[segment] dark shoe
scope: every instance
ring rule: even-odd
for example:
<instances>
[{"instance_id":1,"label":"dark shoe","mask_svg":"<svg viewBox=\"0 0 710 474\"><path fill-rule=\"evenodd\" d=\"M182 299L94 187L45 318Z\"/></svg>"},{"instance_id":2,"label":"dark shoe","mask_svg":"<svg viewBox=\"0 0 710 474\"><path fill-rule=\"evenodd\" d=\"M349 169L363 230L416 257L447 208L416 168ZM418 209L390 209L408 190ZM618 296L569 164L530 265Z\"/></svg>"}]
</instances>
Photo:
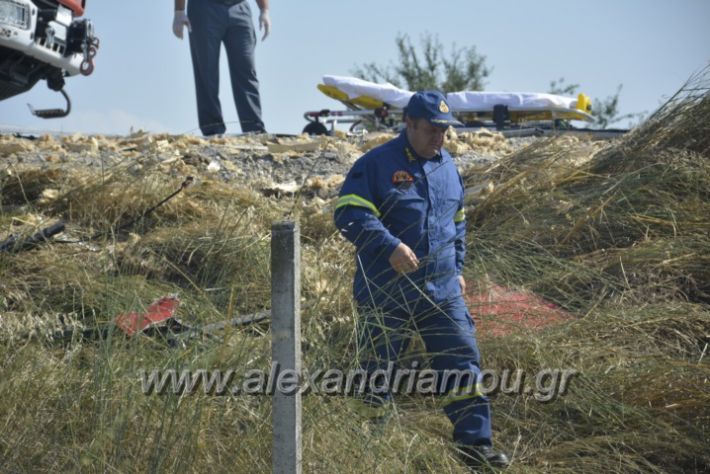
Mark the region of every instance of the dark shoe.
<instances>
[{"instance_id":1,"label":"dark shoe","mask_svg":"<svg viewBox=\"0 0 710 474\"><path fill-rule=\"evenodd\" d=\"M460 446L458 449L462 459L467 466L472 468L481 467L506 468L511 464L506 454L494 451L492 447L485 445L479 445L477 446Z\"/></svg>"}]
</instances>

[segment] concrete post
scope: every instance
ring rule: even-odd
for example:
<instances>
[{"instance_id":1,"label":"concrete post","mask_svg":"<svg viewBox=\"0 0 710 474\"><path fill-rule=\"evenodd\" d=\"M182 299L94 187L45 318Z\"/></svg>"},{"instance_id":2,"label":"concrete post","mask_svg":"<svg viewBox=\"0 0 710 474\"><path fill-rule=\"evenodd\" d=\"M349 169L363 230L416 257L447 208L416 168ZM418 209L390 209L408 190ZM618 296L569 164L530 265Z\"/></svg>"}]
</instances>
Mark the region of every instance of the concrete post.
<instances>
[{"instance_id":1,"label":"concrete post","mask_svg":"<svg viewBox=\"0 0 710 474\"><path fill-rule=\"evenodd\" d=\"M272 364L278 364L279 378L288 371L292 374L301 374L300 317L300 238L298 225L292 221L273 223L272 228L271 257L272 325ZM273 397L272 420L273 435L272 450L272 470L274 474L300 474L302 461L301 432L301 396L299 388L285 392L278 382Z\"/></svg>"}]
</instances>

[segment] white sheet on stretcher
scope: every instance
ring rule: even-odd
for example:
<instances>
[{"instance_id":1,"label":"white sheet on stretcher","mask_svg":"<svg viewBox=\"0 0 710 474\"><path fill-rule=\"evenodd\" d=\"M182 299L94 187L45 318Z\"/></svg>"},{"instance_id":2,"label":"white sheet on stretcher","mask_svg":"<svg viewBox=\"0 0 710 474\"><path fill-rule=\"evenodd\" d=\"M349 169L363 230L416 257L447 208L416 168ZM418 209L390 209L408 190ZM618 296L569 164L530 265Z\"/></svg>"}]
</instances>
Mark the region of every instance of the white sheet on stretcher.
<instances>
[{"instance_id":1,"label":"white sheet on stretcher","mask_svg":"<svg viewBox=\"0 0 710 474\"><path fill-rule=\"evenodd\" d=\"M332 86L345 93L351 99L364 96L371 97L386 103L396 108L404 108L413 94L413 92L401 89L389 83L383 84L375 83L352 77L325 75L322 80L325 85Z\"/></svg>"},{"instance_id":2,"label":"white sheet on stretcher","mask_svg":"<svg viewBox=\"0 0 710 474\"><path fill-rule=\"evenodd\" d=\"M496 92L464 91L460 92L447 93L447 100L452 111L457 112L476 112L491 111L495 105L506 105L511 110L522 110L575 109L577 99L575 98L545 93L519 92ZM397 108L405 108L413 92L401 89L389 83L379 84L352 77L325 75L323 79L324 84L335 87L346 94L352 99L363 96L374 98Z\"/></svg>"},{"instance_id":3,"label":"white sheet on stretcher","mask_svg":"<svg viewBox=\"0 0 710 474\"><path fill-rule=\"evenodd\" d=\"M577 99L563 96L545 93L519 92L493 92L467 91L461 92L447 93L447 99L451 110L459 112L491 111L495 105L506 105L510 110L517 111L561 109L575 109Z\"/></svg>"}]
</instances>

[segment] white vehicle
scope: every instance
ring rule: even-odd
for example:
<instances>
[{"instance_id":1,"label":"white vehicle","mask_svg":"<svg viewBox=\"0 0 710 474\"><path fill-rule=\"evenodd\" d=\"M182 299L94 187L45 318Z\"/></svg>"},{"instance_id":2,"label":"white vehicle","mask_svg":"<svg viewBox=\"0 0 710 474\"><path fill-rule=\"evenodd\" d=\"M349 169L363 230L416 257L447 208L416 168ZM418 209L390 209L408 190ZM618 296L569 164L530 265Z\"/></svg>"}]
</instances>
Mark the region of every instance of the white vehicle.
<instances>
[{"instance_id":1,"label":"white vehicle","mask_svg":"<svg viewBox=\"0 0 710 474\"><path fill-rule=\"evenodd\" d=\"M0 0L0 101L30 90L38 81L45 79L50 89L60 92L67 101L66 109L53 109L35 110L30 106L31 113L42 118L54 118L66 116L71 111L71 104L68 96L64 90L64 78L80 74L87 76L94 71L93 59L99 46L99 39L95 37L92 23L87 19L79 18L83 15L86 0Z\"/></svg>"}]
</instances>

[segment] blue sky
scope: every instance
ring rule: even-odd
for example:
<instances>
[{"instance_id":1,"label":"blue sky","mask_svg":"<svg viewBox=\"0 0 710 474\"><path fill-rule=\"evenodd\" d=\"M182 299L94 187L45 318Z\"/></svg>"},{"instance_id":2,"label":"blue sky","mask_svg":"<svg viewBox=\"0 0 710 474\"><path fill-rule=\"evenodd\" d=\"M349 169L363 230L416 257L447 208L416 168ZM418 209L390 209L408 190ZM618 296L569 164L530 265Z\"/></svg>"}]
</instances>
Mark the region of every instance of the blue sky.
<instances>
[{"instance_id":1,"label":"blue sky","mask_svg":"<svg viewBox=\"0 0 710 474\"><path fill-rule=\"evenodd\" d=\"M618 84L623 84L620 106L622 112L652 112L694 72L710 62L710 0L603 0L591 1L557 0L511 1L443 0L439 2L410 0L271 0L272 34L257 49L257 72L260 79L264 119L269 132L299 133L305 124L302 114L307 110L338 109L340 104L324 96L315 88L323 74L350 75L355 65L373 61L383 65L396 59L395 35L407 32L416 44L424 31L436 34L444 45L476 46L493 69L485 90L547 92L551 80L562 77L595 99L613 94ZM159 132L198 134L193 80L188 43L172 36L173 0L87 0L87 16L93 20L101 43L93 76L69 78L66 89L73 101L73 114L62 120L41 120L30 115L26 103L39 107L54 107L64 104L60 96L48 90L43 81L28 93L0 102L0 126L18 129L113 134L127 134L131 128ZM220 74L222 106L230 133L240 133L224 60ZM255 0L251 1L256 21Z\"/></svg>"}]
</instances>

